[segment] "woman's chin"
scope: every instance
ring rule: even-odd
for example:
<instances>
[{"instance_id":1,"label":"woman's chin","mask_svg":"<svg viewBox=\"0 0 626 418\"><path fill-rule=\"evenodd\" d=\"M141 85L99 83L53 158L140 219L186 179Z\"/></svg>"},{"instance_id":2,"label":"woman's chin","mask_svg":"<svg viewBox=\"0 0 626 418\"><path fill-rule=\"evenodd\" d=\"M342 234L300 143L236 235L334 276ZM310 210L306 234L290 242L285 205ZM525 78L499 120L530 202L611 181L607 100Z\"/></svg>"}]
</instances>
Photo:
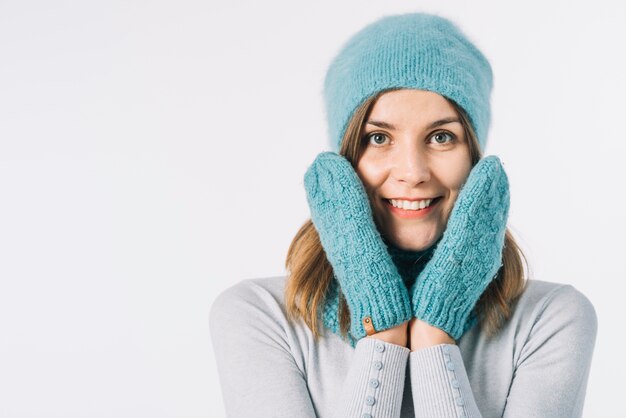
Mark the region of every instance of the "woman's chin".
<instances>
[{"instance_id":1,"label":"woman's chin","mask_svg":"<svg viewBox=\"0 0 626 418\"><path fill-rule=\"evenodd\" d=\"M382 223L376 226L387 243L399 249L409 251L422 251L428 249L434 245L443 234L444 228L437 222L430 222L417 225L395 224L390 222L388 223Z\"/></svg>"},{"instance_id":2,"label":"woman's chin","mask_svg":"<svg viewBox=\"0 0 626 418\"><path fill-rule=\"evenodd\" d=\"M402 237L392 237L390 240L392 245L399 249L407 251L423 251L429 248L437 241L437 237L426 238L412 237L408 237L403 239Z\"/></svg>"}]
</instances>

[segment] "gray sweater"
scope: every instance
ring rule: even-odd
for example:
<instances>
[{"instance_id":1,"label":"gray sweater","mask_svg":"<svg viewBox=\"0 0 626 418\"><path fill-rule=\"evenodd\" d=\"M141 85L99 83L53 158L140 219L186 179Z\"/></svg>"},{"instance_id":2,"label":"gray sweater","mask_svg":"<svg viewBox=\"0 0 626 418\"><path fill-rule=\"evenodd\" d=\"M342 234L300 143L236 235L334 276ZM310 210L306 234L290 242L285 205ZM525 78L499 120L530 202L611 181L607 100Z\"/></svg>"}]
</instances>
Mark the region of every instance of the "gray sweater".
<instances>
[{"instance_id":1,"label":"gray sweater","mask_svg":"<svg viewBox=\"0 0 626 418\"><path fill-rule=\"evenodd\" d=\"M360 340L354 348L329 331L316 342L305 323L291 323L286 318L283 293L285 277L242 281L221 293L212 305L210 316L210 328L226 410L229 417L357 417L361 418L406 417L581 417L597 328L597 318L593 306L585 296L570 285L531 280L516 306L512 317L497 336L490 339L476 326L461 337L455 345L443 344L411 352L407 348L366 337Z\"/></svg>"}]
</instances>

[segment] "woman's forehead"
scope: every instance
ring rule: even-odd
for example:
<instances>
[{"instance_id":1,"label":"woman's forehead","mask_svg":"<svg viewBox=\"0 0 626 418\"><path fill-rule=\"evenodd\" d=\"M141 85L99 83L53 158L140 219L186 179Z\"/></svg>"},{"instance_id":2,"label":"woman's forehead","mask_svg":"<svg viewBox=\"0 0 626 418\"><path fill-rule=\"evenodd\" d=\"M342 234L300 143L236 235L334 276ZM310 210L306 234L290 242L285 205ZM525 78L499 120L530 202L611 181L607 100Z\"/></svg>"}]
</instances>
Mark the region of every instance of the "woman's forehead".
<instances>
[{"instance_id":1,"label":"woman's forehead","mask_svg":"<svg viewBox=\"0 0 626 418\"><path fill-rule=\"evenodd\" d=\"M430 91L411 89L403 89L383 93L374 103L368 116L367 121L384 121L388 123L408 121L418 122L419 121L430 121L434 119L451 118L458 118L458 114L450 101L438 94Z\"/></svg>"}]
</instances>

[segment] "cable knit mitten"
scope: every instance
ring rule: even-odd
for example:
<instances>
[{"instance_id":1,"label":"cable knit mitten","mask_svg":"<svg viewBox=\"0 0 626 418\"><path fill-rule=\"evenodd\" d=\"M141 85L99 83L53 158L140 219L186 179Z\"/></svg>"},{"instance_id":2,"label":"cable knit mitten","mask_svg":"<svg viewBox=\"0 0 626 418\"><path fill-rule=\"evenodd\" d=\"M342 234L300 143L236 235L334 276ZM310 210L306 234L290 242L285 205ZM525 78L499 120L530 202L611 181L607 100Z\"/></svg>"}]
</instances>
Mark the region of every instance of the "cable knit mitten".
<instances>
[{"instance_id":1,"label":"cable knit mitten","mask_svg":"<svg viewBox=\"0 0 626 418\"><path fill-rule=\"evenodd\" d=\"M450 215L446 229L436 248L432 258L418 276L410 291L414 316L445 331L456 340L461 337L471 324L470 314L480 296L494 278L500 268L509 206L509 192L508 179L499 159L493 155L480 160L472 170L457 199Z\"/></svg>"},{"instance_id":2,"label":"cable knit mitten","mask_svg":"<svg viewBox=\"0 0 626 418\"><path fill-rule=\"evenodd\" d=\"M393 327L409 320L412 316L409 294L404 282L400 276L374 223L370 204L363 186L358 176L350 164L344 157L332 152L325 152L318 155L305 174L305 186L312 219L326 254L349 307L351 324L350 332L353 338L359 339L367 335Z\"/></svg>"},{"instance_id":3,"label":"cable knit mitten","mask_svg":"<svg viewBox=\"0 0 626 418\"><path fill-rule=\"evenodd\" d=\"M432 256L434 250L434 246L422 251L405 250L399 249L390 244L382 238L392 259L406 286L410 287ZM324 324L325 328L338 335L341 336L339 320L338 316L340 292L339 285L335 279L330 284L321 313L321 317ZM354 348L358 341L348 334L347 342Z\"/></svg>"}]
</instances>

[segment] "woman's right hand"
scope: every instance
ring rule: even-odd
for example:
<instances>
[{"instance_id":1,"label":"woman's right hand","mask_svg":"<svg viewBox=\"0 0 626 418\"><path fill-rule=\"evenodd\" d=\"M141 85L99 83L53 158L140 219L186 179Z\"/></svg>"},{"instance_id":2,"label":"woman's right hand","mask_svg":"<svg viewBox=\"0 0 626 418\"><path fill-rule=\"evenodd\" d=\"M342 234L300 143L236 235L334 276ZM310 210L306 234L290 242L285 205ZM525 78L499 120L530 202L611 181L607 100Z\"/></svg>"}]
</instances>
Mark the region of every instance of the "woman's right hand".
<instances>
[{"instance_id":1,"label":"woman's right hand","mask_svg":"<svg viewBox=\"0 0 626 418\"><path fill-rule=\"evenodd\" d=\"M389 329L377 332L365 338L371 338L376 339L404 347L408 347L409 341L408 333L409 331L408 322L403 322L402 324L389 328Z\"/></svg>"},{"instance_id":2,"label":"woman's right hand","mask_svg":"<svg viewBox=\"0 0 626 418\"><path fill-rule=\"evenodd\" d=\"M304 182L313 223L320 237L321 243L348 305L350 313L350 334L356 339L401 325L412 317L412 313L408 291L375 225L369 201L363 185L350 163L343 157L333 152L324 152L318 155L305 174Z\"/></svg>"}]
</instances>

